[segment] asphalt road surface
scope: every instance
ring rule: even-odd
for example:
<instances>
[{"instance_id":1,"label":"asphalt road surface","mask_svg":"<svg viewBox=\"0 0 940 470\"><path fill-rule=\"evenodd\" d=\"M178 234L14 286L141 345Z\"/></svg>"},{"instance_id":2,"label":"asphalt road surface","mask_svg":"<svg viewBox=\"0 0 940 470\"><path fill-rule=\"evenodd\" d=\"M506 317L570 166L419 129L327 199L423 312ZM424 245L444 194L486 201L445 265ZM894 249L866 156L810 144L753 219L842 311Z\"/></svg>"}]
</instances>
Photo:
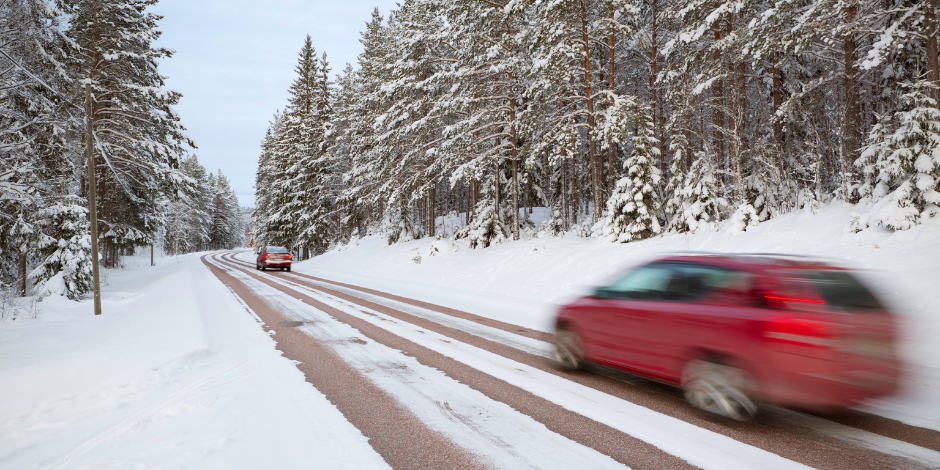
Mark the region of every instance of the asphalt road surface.
<instances>
[{"instance_id":1,"label":"asphalt road surface","mask_svg":"<svg viewBox=\"0 0 940 470\"><path fill-rule=\"evenodd\" d=\"M376 451L395 469L518 468L750 469L801 468L837 469L940 468L940 433L865 413L832 416L813 415L775 407L764 407L755 421L737 424L690 407L677 389L600 367L572 373L558 369L551 359L551 334L373 290L301 274L276 271L261 272L229 253L204 256L203 263L236 294L277 342L277 346L367 439Z\"/></svg>"}]
</instances>

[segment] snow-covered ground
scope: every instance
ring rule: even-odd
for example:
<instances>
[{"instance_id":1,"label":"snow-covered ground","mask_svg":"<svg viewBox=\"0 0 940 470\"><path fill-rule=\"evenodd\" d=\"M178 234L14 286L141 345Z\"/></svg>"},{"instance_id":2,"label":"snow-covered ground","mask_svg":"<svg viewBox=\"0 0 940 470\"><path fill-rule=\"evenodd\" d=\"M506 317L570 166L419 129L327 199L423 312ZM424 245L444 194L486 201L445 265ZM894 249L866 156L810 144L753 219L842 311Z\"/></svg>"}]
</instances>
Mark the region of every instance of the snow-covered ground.
<instances>
[{"instance_id":1,"label":"snow-covered ground","mask_svg":"<svg viewBox=\"0 0 940 470\"><path fill-rule=\"evenodd\" d=\"M870 286L903 318L904 338L901 351L909 364L902 391L893 398L866 403L863 409L914 425L940 430L940 349L935 344L940 332L940 219L903 233L872 228L855 234L848 229L855 208L833 203L813 213L807 209L773 219L745 233L731 235L726 231L688 235L670 235L636 243L612 244L576 237L534 237L481 250L470 250L464 243L428 238L388 246L382 236L367 237L295 266L293 270L402 295L550 332L552 317L558 305L615 275L619 271L668 252L689 251L803 254L826 259L840 265L861 269ZM251 253L239 255L253 263Z\"/></svg>"},{"instance_id":2,"label":"snow-covered ground","mask_svg":"<svg viewBox=\"0 0 940 470\"><path fill-rule=\"evenodd\" d=\"M159 259L155 268L144 258L131 258L126 269L109 271L103 297L104 316L93 316L91 299L78 303L56 298L45 300L40 316L0 322L0 468L387 468L387 464L331 403L308 383L290 360L282 357L252 314L202 264L197 254ZM557 305L626 268L669 251L781 252L814 255L865 270L869 282L904 318L905 338L901 350L910 364L903 391L893 398L865 404L866 409L910 424L940 430L940 349L934 346L940 327L940 221L899 233L869 229L858 234L847 231L852 208L832 204L815 214L805 211L772 220L744 234L713 233L669 236L618 246L577 237L533 238L472 251L461 242L426 239L388 246L381 237L369 237L295 266L293 270L369 287L547 331ZM237 257L253 263L253 253L243 252Z\"/></svg>"},{"instance_id":3,"label":"snow-covered ground","mask_svg":"<svg viewBox=\"0 0 940 470\"><path fill-rule=\"evenodd\" d=\"M103 315L95 317L91 299L78 303L59 298L48 299L38 319L23 318L0 325L0 469L117 468L190 468L197 469L272 468L389 468L369 443L322 394L305 381L303 374L274 348L274 343L247 309L203 266L198 255L159 258L157 267L149 267L149 259L129 259L127 269L109 272L109 284L103 288Z\"/></svg>"}]
</instances>

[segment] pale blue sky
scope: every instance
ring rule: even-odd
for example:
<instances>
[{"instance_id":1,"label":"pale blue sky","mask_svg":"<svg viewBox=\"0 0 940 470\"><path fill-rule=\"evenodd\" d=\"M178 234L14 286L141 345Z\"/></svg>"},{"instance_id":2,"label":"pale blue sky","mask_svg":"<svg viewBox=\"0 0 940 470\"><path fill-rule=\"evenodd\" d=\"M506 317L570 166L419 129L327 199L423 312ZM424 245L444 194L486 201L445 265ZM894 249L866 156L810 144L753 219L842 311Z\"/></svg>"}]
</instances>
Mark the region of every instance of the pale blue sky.
<instances>
[{"instance_id":1,"label":"pale blue sky","mask_svg":"<svg viewBox=\"0 0 940 470\"><path fill-rule=\"evenodd\" d=\"M176 56L161 63L161 73L170 77L166 86L184 95L176 110L180 115L189 135L199 147L196 152L201 163L211 172L221 171L228 176L242 206L254 206L253 186L261 140L275 111L284 107L287 97L287 89L294 78L294 67L305 37L309 34L318 53L326 51L334 76L342 71L348 61L356 67L356 57L361 52L360 35L374 8L378 7L385 18L396 2L391 0L162 0L151 11L165 16L159 25L163 35L158 45L176 50Z\"/></svg>"}]
</instances>

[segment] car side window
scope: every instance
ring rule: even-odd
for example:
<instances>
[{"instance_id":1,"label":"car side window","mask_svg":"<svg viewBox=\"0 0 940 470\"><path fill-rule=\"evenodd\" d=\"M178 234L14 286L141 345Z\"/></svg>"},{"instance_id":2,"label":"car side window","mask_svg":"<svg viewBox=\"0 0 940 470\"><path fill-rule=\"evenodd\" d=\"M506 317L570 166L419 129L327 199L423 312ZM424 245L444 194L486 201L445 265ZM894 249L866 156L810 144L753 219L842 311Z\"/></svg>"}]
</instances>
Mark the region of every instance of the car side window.
<instances>
[{"instance_id":1,"label":"car side window","mask_svg":"<svg viewBox=\"0 0 940 470\"><path fill-rule=\"evenodd\" d=\"M753 276L748 273L703 264L683 263L670 264L672 274L664 296L665 300L680 301L689 301L697 299L705 295L719 290L728 293L738 293L743 294L750 291L753 284Z\"/></svg>"},{"instance_id":2,"label":"car side window","mask_svg":"<svg viewBox=\"0 0 940 470\"><path fill-rule=\"evenodd\" d=\"M672 273L668 266L661 264L654 264L638 268L630 272L612 284L602 289L606 297L622 299L645 300L659 300L663 298Z\"/></svg>"}]
</instances>

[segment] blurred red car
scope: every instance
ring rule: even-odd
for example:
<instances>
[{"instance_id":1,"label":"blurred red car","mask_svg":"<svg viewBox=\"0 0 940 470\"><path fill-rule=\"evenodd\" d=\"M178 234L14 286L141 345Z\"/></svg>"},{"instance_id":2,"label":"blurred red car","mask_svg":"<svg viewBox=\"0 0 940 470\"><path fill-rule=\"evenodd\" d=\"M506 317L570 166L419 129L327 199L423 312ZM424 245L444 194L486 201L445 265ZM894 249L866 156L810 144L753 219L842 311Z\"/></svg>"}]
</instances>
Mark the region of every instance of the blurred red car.
<instances>
[{"instance_id":1,"label":"blurred red car","mask_svg":"<svg viewBox=\"0 0 940 470\"><path fill-rule=\"evenodd\" d=\"M261 250L256 260L256 269L261 270L265 270L268 268L279 268L282 270L291 271L292 256L287 248L278 246L264 246Z\"/></svg>"},{"instance_id":2,"label":"blurred red car","mask_svg":"<svg viewBox=\"0 0 940 470\"><path fill-rule=\"evenodd\" d=\"M683 388L686 399L696 407L741 421L755 417L758 402L813 409L837 409L850 406L862 400L891 394L898 386L899 362L895 352L896 318L850 271L820 263L772 255L684 255L660 259L627 272L615 282L560 309L556 322L555 355L559 365L572 370L589 361Z\"/></svg>"}]
</instances>

